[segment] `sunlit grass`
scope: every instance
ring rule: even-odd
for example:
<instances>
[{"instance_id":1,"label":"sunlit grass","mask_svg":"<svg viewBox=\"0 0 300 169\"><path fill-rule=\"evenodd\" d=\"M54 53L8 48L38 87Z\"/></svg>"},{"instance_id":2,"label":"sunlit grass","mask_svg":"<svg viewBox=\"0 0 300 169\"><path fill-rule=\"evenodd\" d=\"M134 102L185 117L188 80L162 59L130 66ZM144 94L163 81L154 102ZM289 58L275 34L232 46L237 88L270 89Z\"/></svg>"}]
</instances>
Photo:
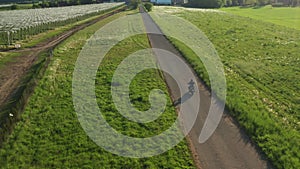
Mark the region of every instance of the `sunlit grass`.
<instances>
[{"instance_id":1,"label":"sunlit grass","mask_svg":"<svg viewBox=\"0 0 300 169\"><path fill-rule=\"evenodd\" d=\"M259 20L265 21L276 24L296 29L300 30L300 7L291 8L289 7L280 7L264 6L266 7L256 8L243 8L237 7L223 8L220 10L225 11L234 14Z\"/></svg>"}]
</instances>

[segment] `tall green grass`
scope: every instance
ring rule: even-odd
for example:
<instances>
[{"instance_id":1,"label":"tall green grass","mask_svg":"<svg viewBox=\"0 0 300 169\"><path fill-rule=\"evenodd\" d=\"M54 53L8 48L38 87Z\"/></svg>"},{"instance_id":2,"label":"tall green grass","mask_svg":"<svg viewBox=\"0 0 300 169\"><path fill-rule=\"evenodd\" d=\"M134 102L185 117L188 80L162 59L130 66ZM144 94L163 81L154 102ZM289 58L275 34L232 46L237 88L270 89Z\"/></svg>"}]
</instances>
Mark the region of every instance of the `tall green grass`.
<instances>
[{"instance_id":1,"label":"tall green grass","mask_svg":"<svg viewBox=\"0 0 300 169\"><path fill-rule=\"evenodd\" d=\"M299 89L300 75L299 77L300 67L299 57L300 49L300 31L264 22L242 17L223 13L209 12L192 12L185 10L181 11L177 10L176 15L188 20L194 24L205 33L214 45L224 65L227 84L227 96L226 105L230 112L258 145L277 168L283 168L287 169L300 168L300 137L299 114L300 110L299 101L300 96ZM197 56L184 44L174 39L170 38L172 42L183 54L198 74L205 82L209 81L205 68Z\"/></svg>"},{"instance_id":2,"label":"tall green grass","mask_svg":"<svg viewBox=\"0 0 300 169\"><path fill-rule=\"evenodd\" d=\"M22 54L15 52L0 52L0 69L6 65L6 64L14 61L16 57L20 56Z\"/></svg>"},{"instance_id":3,"label":"tall green grass","mask_svg":"<svg viewBox=\"0 0 300 169\"><path fill-rule=\"evenodd\" d=\"M77 118L72 101L72 74L77 56L88 38L96 31L105 24L113 20L131 12L125 12L108 18L77 33L64 42L55 49L53 59L31 98L18 124L9 139L0 150L0 165L4 168L195 168L187 145L185 141L183 141L171 150L160 155L149 158L138 159L121 157L108 152L96 145L86 134L81 127ZM114 47L104 59L98 71L96 81L96 92L98 104L103 105L101 108L107 120L111 125L124 134L141 137L159 133L171 124L176 117L174 109L169 98L167 109L164 115L158 121L144 125L124 120L120 114L115 110L109 95L110 82L113 70L130 52L149 47L146 35L139 35L124 40ZM153 88L159 88L167 92L165 84L155 68L138 74L130 85L131 93L131 98L137 108L143 110L149 106L148 99L148 92Z\"/></svg>"}]
</instances>

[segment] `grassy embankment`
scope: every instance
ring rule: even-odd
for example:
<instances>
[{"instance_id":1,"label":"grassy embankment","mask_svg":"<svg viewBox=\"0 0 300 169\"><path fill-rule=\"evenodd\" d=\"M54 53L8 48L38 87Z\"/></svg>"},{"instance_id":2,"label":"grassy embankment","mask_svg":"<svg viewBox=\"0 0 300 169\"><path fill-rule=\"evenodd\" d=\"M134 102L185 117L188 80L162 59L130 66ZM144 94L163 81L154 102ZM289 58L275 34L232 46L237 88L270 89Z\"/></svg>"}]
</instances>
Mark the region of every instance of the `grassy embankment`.
<instances>
[{"instance_id":1,"label":"grassy embankment","mask_svg":"<svg viewBox=\"0 0 300 169\"><path fill-rule=\"evenodd\" d=\"M238 16L218 12L177 9L175 10L164 8L160 11L158 7L154 12L170 12L185 19L190 21L206 34L214 45L224 65L227 82L227 96L226 105L230 112L269 158L277 168L300 168L300 138L299 129L300 95L299 90L300 64L299 60L300 46L300 31L266 22ZM204 67L198 57L185 45L174 39L171 40L183 54L206 83L209 84L209 80Z\"/></svg>"},{"instance_id":2,"label":"grassy embankment","mask_svg":"<svg viewBox=\"0 0 300 169\"><path fill-rule=\"evenodd\" d=\"M185 141L183 141L171 150L163 154L149 158L137 159L120 157L107 152L95 144L85 133L78 122L72 101L72 74L77 56L88 38L96 31L105 24L113 20L131 12L124 12L108 18L75 34L55 49L53 59L36 89L31 97L23 115L9 139L0 151L0 164L5 168L112 168L194 168L190 153ZM114 70L121 60L131 53L138 50L149 47L146 35L139 35L124 40L114 47L104 59L98 71L96 81L96 93L98 104L103 105L101 109L108 122L118 130L129 135L143 137L149 135L156 134L164 130L175 120L176 116L175 111L169 98L166 110L163 116L156 121L145 124L133 123L124 119L116 110L111 100L110 91L110 83ZM149 91L154 88L159 88L167 93L166 86L156 70L149 70L142 72L136 76L130 86L131 90L131 97L136 108L143 110L149 108L148 97Z\"/></svg>"},{"instance_id":3,"label":"grassy embankment","mask_svg":"<svg viewBox=\"0 0 300 169\"><path fill-rule=\"evenodd\" d=\"M293 8L287 7L282 7L274 8L271 6L264 6L266 7L256 8L243 8L237 7L223 8L220 10L230 13L259 20L265 21L284 26L300 30L300 8L298 7Z\"/></svg>"}]
</instances>

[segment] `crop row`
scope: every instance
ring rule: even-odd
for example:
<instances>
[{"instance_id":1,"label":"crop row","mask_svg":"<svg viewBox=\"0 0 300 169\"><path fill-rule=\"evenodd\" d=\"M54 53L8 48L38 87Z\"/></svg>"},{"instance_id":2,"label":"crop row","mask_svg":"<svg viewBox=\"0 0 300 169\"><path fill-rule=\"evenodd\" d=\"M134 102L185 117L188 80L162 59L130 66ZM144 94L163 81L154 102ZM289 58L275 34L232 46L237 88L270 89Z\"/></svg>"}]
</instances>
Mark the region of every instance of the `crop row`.
<instances>
[{"instance_id":1,"label":"crop row","mask_svg":"<svg viewBox=\"0 0 300 169\"><path fill-rule=\"evenodd\" d=\"M108 9L121 5L123 3L104 3L100 4L84 5L77 6L61 7L57 8L35 9L22 10L10 11L0 11L0 45L9 45L15 42L15 41L25 39L29 36L34 35L59 26L68 24L82 19L85 17L91 16L102 12Z\"/></svg>"}]
</instances>

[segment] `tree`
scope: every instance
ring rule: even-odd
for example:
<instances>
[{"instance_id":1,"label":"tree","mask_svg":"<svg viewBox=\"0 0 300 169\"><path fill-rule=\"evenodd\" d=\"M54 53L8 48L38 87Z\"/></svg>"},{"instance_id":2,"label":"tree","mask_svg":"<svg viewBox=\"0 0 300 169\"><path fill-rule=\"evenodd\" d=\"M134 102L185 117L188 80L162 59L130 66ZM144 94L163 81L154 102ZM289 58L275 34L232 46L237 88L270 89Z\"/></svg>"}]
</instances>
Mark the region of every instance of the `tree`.
<instances>
[{"instance_id":1,"label":"tree","mask_svg":"<svg viewBox=\"0 0 300 169\"><path fill-rule=\"evenodd\" d=\"M241 6L244 6L245 4L245 0L238 0L238 4Z\"/></svg>"},{"instance_id":2,"label":"tree","mask_svg":"<svg viewBox=\"0 0 300 169\"><path fill-rule=\"evenodd\" d=\"M225 6L228 6L226 7L232 6L232 0L226 0L226 2Z\"/></svg>"},{"instance_id":3,"label":"tree","mask_svg":"<svg viewBox=\"0 0 300 169\"><path fill-rule=\"evenodd\" d=\"M94 0L81 0L81 4L89 4L94 3Z\"/></svg>"},{"instance_id":4,"label":"tree","mask_svg":"<svg viewBox=\"0 0 300 169\"><path fill-rule=\"evenodd\" d=\"M270 1L268 0L258 0L258 5L263 6L269 4Z\"/></svg>"},{"instance_id":5,"label":"tree","mask_svg":"<svg viewBox=\"0 0 300 169\"><path fill-rule=\"evenodd\" d=\"M141 0L130 0L129 6L134 9L136 9L141 2Z\"/></svg>"},{"instance_id":6,"label":"tree","mask_svg":"<svg viewBox=\"0 0 300 169\"><path fill-rule=\"evenodd\" d=\"M300 6L300 0L290 0L290 5L293 6Z\"/></svg>"},{"instance_id":7,"label":"tree","mask_svg":"<svg viewBox=\"0 0 300 169\"><path fill-rule=\"evenodd\" d=\"M18 7L16 4L14 4L11 6L11 10L15 10L19 8Z\"/></svg>"},{"instance_id":8,"label":"tree","mask_svg":"<svg viewBox=\"0 0 300 169\"><path fill-rule=\"evenodd\" d=\"M152 11L153 4L152 3L146 2L144 5L144 6L147 10L148 12Z\"/></svg>"},{"instance_id":9,"label":"tree","mask_svg":"<svg viewBox=\"0 0 300 169\"><path fill-rule=\"evenodd\" d=\"M238 0L232 0L232 6L238 6L239 4Z\"/></svg>"},{"instance_id":10,"label":"tree","mask_svg":"<svg viewBox=\"0 0 300 169\"><path fill-rule=\"evenodd\" d=\"M245 0L245 4L243 5L256 5L257 4L257 0Z\"/></svg>"}]
</instances>

